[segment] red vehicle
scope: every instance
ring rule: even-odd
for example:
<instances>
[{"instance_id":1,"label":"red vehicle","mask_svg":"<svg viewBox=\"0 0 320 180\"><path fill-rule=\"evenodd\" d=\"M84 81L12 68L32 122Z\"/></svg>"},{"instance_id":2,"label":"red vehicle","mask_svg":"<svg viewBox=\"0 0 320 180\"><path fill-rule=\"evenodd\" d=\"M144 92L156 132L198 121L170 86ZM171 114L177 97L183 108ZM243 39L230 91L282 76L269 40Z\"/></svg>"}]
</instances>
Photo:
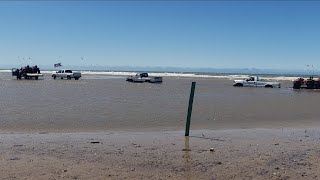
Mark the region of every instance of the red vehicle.
<instances>
[{"instance_id":1,"label":"red vehicle","mask_svg":"<svg viewBox=\"0 0 320 180\"><path fill-rule=\"evenodd\" d=\"M307 79L301 78L299 78L293 81L293 89L320 89L320 80L319 78L315 79L312 76Z\"/></svg>"}]
</instances>

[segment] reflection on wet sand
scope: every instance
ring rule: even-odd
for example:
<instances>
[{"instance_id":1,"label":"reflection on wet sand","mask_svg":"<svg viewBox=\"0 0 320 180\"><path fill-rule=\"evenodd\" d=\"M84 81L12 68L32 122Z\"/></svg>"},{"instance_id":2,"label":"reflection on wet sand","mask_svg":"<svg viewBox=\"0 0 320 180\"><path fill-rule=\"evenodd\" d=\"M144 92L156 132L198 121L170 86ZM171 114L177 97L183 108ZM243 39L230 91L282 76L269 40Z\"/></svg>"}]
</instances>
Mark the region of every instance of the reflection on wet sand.
<instances>
[{"instance_id":1,"label":"reflection on wet sand","mask_svg":"<svg viewBox=\"0 0 320 180\"><path fill-rule=\"evenodd\" d=\"M185 179L189 180L192 179L191 167L192 165L192 159L190 154L191 150L189 144L189 138L187 135L185 138L185 144L184 153L185 151L184 158L184 163L186 172L185 177Z\"/></svg>"},{"instance_id":2,"label":"reflection on wet sand","mask_svg":"<svg viewBox=\"0 0 320 180\"><path fill-rule=\"evenodd\" d=\"M232 87L232 80L211 78L187 78L165 77L163 84L137 83L139 84L125 82L125 78L103 78L99 76L85 76L80 81L54 80L49 76L45 76L43 81L17 81L0 72L1 87L0 101L1 125L0 130L5 131L28 132L32 131L49 132L76 132L118 130L149 131L158 130L180 130L184 128L185 118L190 92L190 85L193 81L197 82L192 113L192 129L221 129L254 128L309 127L319 126L320 112L318 108L320 92L296 91L287 88L292 86L292 82L284 82L282 88L240 88Z\"/></svg>"}]
</instances>

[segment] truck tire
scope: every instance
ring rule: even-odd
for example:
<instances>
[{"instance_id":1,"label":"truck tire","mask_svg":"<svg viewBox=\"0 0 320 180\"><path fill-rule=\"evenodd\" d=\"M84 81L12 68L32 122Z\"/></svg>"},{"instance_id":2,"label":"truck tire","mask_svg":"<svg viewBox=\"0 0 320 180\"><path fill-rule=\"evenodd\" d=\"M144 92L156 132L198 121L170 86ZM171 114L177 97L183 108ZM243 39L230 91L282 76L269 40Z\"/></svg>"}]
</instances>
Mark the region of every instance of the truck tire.
<instances>
[{"instance_id":1,"label":"truck tire","mask_svg":"<svg viewBox=\"0 0 320 180\"><path fill-rule=\"evenodd\" d=\"M75 77L75 80L79 80L79 78L77 77Z\"/></svg>"},{"instance_id":2,"label":"truck tire","mask_svg":"<svg viewBox=\"0 0 320 180\"><path fill-rule=\"evenodd\" d=\"M71 76L67 76L67 79L70 80L71 80Z\"/></svg>"},{"instance_id":3,"label":"truck tire","mask_svg":"<svg viewBox=\"0 0 320 180\"><path fill-rule=\"evenodd\" d=\"M300 89L301 87L301 83L299 81L295 81L293 85L293 89Z\"/></svg>"},{"instance_id":4,"label":"truck tire","mask_svg":"<svg viewBox=\"0 0 320 180\"><path fill-rule=\"evenodd\" d=\"M38 76L37 77L36 75L35 80L38 80Z\"/></svg>"},{"instance_id":5,"label":"truck tire","mask_svg":"<svg viewBox=\"0 0 320 180\"><path fill-rule=\"evenodd\" d=\"M307 81L306 84L307 85L307 89L314 89L314 84L315 84L314 80L310 81Z\"/></svg>"},{"instance_id":6,"label":"truck tire","mask_svg":"<svg viewBox=\"0 0 320 180\"><path fill-rule=\"evenodd\" d=\"M241 83L237 83L233 86L239 87L243 87L243 84Z\"/></svg>"},{"instance_id":7,"label":"truck tire","mask_svg":"<svg viewBox=\"0 0 320 180\"><path fill-rule=\"evenodd\" d=\"M273 88L273 86L271 85L265 85L266 88Z\"/></svg>"},{"instance_id":8,"label":"truck tire","mask_svg":"<svg viewBox=\"0 0 320 180\"><path fill-rule=\"evenodd\" d=\"M56 79L56 75L52 75L53 79Z\"/></svg>"}]
</instances>

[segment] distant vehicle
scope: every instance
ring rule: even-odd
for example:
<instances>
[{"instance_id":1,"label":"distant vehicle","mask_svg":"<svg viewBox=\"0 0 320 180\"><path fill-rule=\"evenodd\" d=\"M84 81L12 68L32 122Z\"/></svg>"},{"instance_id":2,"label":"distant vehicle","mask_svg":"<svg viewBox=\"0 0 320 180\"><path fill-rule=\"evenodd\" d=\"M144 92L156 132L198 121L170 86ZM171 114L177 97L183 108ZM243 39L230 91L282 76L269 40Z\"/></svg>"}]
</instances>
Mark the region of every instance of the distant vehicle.
<instances>
[{"instance_id":1,"label":"distant vehicle","mask_svg":"<svg viewBox=\"0 0 320 180\"><path fill-rule=\"evenodd\" d=\"M251 76L247 79L243 80L234 80L234 82L233 86L244 87L242 86L253 87L260 87L275 88L275 87L279 88L281 87L281 83L277 82L263 81L257 76Z\"/></svg>"},{"instance_id":2,"label":"distant vehicle","mask_svg":"<svg viewBox=\"0 0 320 180\"><path fill-rule=\"evenodd\" d=\"M154 76L149 76L148 73L138 73L134 76L128 76L126 79L126 81L133 82L138 82L142 83L143 82L158 83L162 83L163 81L162 77L157 76L153 77Z\"/></svg>"},{"instance_id":3,"label":"distant vehicle","mask_svg":"<svg viewBox=\"0 0 320 180\"><path fill-rule=\"evenodd\" d=\"M38 80L39 77L44 75L40 73L40 68L39 68L36 66L31 67L28 65L25 67L21 67L20 69L16 68L12 68L12 76L16 76L17 79L22 79L22 78L26 79L30 79L34 78L34 79Z\"/></svg>"},{"instance_id":4,"label":"distant vehicle","mask_svg":"<svg viewBox=\"0 0 320 180\"><path fill-rule=\"evenodd\" d=\"M293 81L293 89L320 89L320 80L319 78L315 79L311 76L311 77L308 78L310 79L299 78Z\"/></svg>"},{"instance_id":5,"label":"distant vehicle","mask_svg":"<svg viewBox=\"0 0 320 180\"><path fill-rule=\"evenodd\" d=\"M73 77L76 81L77 80L81 77L81 73L77 72L72 72L72 70L59 70L52 74L53 79L59 78L62 79L67 78L65 79L71 80Z\"/></svg>"}]
</instances>

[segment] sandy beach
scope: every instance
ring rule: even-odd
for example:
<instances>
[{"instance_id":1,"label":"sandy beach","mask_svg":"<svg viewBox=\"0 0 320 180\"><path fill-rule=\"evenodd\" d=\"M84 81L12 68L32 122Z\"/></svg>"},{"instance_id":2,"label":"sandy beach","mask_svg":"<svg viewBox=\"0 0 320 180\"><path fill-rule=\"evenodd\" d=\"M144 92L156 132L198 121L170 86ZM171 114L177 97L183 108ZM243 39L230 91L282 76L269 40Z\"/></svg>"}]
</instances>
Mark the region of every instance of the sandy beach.
<instances>
[{"instance_id":1,"label":"sandy beach","mask_svg":"<svg viewBox=\"0 0 320 180\"><path fill-rule=\"evenodd\" d=\"M1 147L0 154L1 158L0 162L1 168L0 173L1 179L303 179L317 179L320 175L320 164L318 160L320 153L318 148L320 134L318 129L296 129L253 129L215 130L201 130L191 131L190 138L185 138L183 131L162 132L158 131L152 132L111 132L87 133L33 133L29 134L11 133L2 133L0 141Z\"/></svg>"},{"instance_id":2,"label":"sandy beach","mask_svg":"<svg viewBox=\"0 0 320 180\"><path fill-rule=\"evenodd\" d=\"M318 97L319 91L293 91L290 81L284 81L282 88L240 88L232 87L232 80L220 78L189 78L167 77L162 84L139 84L129 83L120 77L89 75L78 81L53 80L49 77L36 81L17 81L2 73L2 78L0 110L1 114L0 139L0 179L145 179L302 179L319 179L320 165L317 161L320 154L318 146L320 140L319 125ZM186 139L183 133L191 81L197 82L191 125L190 137Z\"/></svg>"},{"instance_id":3,"label":"sandy beach","mask_svg":"<svg viewBox=\"0 0 320 180\"><path fill-rule=\"evenodd\" d=\"M87 75L78 81L54 80L50 76L46 76L41 80L35 81L15 80L4 73L0 73L1 85L0 101L1 124L0 131L31 132L74 132L119 131L127 130L134 131L170 131L183 130L185 122L191 83L193 81L197 82L192 117L192 129L239 129L300 127L305 128L320 127L320 123L316 117L320 117L320 111L318 111L318 99L320 95L318 91L292 90L292 81L282 81L282 88L238 88L232 86L233 80L222 78L191 78L165 77L163 84L139 83L126 82L124 77Z\"/></svg>"},{"instance_id":4,"label":"sandy beach","mask_svg":"<svg viewBox=\"0 0 320 180\"><path fill-rule=\"evenodd\" d=\"M319 50L320 34L320 0L238 0L159 0L155 1L139 0L65 0L0 0L0 180L223 180L320 180L320 55ZM190 136L185 136L185 128L190 126Z\"/></svg>"}]
</instances>

